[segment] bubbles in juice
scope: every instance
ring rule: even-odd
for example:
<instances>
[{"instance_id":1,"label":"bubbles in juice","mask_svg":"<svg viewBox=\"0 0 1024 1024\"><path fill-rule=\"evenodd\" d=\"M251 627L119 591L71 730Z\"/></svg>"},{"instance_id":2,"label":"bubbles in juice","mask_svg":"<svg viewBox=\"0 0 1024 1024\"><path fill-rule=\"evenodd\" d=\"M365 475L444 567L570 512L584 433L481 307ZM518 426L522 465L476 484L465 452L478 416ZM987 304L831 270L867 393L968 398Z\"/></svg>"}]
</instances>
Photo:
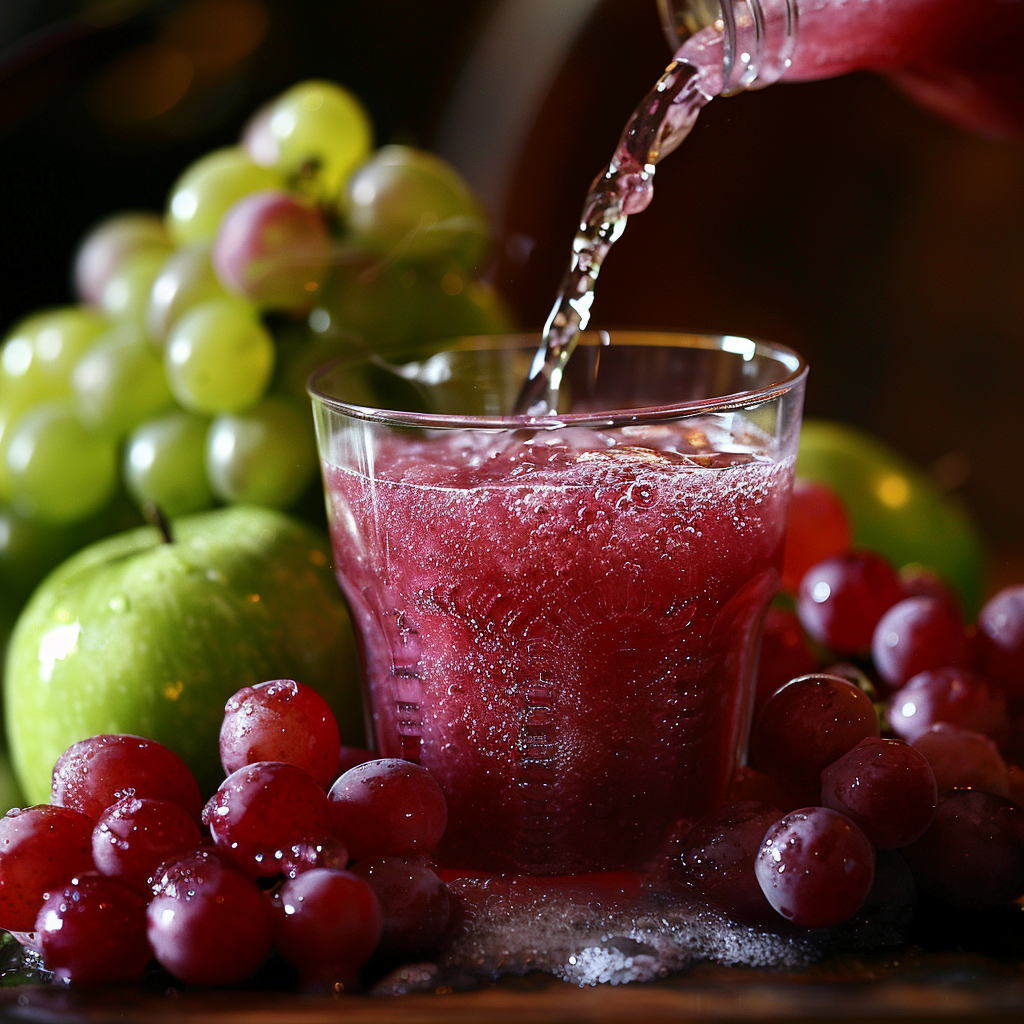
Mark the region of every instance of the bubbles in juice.
<instances>
[{"instance_id":1,"label":"bubbles in juice","mask_svg":"<svg viewBox=\"0 0 1024 1024\"><path fill-rule=\"evenodd\" d=\"M754 649L764 608L777 586L792 465L769 460L754 429L737 414L715 420L626 428L605 433L568 429L523 433L463 432L388 441L373 452L373 478L336 465L326 472L337 572L362 640L367 694L379 754L419 760L436 776L448 798L449 822L440 856L447 866L535 874L562 874L641 867L654 855L677 819L700 815L722 797L745 737Z\"/></svg>"}]
</instances>

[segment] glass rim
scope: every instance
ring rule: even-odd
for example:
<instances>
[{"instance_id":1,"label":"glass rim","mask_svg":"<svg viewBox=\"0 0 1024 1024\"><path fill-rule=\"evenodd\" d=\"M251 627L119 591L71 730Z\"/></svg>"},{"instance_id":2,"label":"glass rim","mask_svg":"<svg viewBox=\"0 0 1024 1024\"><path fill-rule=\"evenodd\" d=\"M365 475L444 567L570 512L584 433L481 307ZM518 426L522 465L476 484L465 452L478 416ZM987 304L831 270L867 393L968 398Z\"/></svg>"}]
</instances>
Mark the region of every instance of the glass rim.
<instances>
[{"instance_id":1,"label":"glass rim","mask_svg":"<svg viewBox=\"0 0 1024 1024\"><path fill-rule=\"evenodd\" d=\"M367 362L388 368L387 353L364 353L336 359L315 370L307 381L307 391L313 401L349 417L388 426L435 429L495 429L585 426L614 427L679 419L691 416L752 409L783 397L805 380L809 366L800 354L784 345L740 336L662 331L600 331L583 332L578 344L589 347L621 347L684 348L722 351L748 361L758 356L779 363L787 373L776 382L758 388L709 398L630 409L613 409L540 416L527 415L491 416L417 412L372 407L343 401L326 392L321 386L330 373ZM453 339L451 346L434 351L425 346L423 360L446 352L521 349L535 350L540 342L540 333L519 332L506 334L469 336ZM390 354L415 354L416 350L411 348Z\"/></svg>"}]
</instances>

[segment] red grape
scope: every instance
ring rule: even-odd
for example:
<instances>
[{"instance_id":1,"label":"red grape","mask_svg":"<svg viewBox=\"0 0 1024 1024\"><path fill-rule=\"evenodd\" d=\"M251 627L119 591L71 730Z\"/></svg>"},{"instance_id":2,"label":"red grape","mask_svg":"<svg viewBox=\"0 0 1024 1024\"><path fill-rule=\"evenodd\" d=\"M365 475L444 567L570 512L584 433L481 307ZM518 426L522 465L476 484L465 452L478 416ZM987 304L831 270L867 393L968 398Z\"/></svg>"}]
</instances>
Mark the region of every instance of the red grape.
<instances>
[{"instance_id":1,"label":"red grape","mask_svg":"<svg viewBox=\"0 0 1024 1024\"><path fill-rule=\"evenodd\" d=\"M817 785L822 770L865 738L879 735L878 719L872 701L856 686L841 678L819 674L796 679L779 689L764 706L752 734L749 759L753 766L777 778Z\"/></svg>"},{"instance_id":2,"label":"red grape","mask_svg":"<svg viewBox=\"0 0 1024 1024\"><path fill-rule=\"evenodd\" d=\"M861 830L842 814L828 808L812 807L795 811L785 816L767 831L755 861L755 874L765 896L777 912L795 924L811 927L830 927L848 919L861 907L873 883L875 856L873 848Z\"/></svg>"},{"instance_id":3,"label":"red grape","mask_svg":"<svg viewBox=\"0 0 1024 1024\"><path fill-rule=\"evenodd\" d=\"M1009 729L1005 696L986 680L965 669L946 668L918 673L891 698L887 716L894 733L912 743L938 721L991 736L997 743L1006 738Z\"/></svg>"},{"instance_id":4,"label":"red grape","mask_svg":"<svg viewBox=\"0 0 1024 1024\"><path fill-rule=\"evenodd\" d=\"M73 877L93 868L91 845L92 821L84 815L71 809L46 805L37 805L23 809L11 809L0 821L0 928L23 932L32 931L38 911L50 894Z\"/></svg>"},{"instance_id":5,"label":"red grape","mask_svg":"<svg viewBox=\"0 0 1024 1024\"><path fill-rule=\"evenodd\" d=\"M344 844L334 838L328 838L317 842L304 842L293 845L285 853L281 863L282 873L289 879L305 871L322 867L345 869L350 859L348 851Z\"/></svg>"},{"instance_id":6,"label":"red grape","mask_svg":"<svg viewBox=\"0 0 1024 1024\"><path fill-rule=\"evenodd\" d=\"M810 801L801 798L807 795L808 788L802 786L797 790L784 786L777 780L765 773L749 766L741 766L736 770L726 795L726 803L738 803L742 801L754 801L776 807L784 813L806 805Z\"/></svg>"},{"instance_id":7,"label":"red grape","mask_svg":"<svg viewBox=\"0 0 1024 1024\"><path fill-rule=\"evenodd\" d=\"M926 670L948 667L967 668L971 660L971 653L959 612L948 604L931 597L920 596L907 598L890 607L880 619L874 631L871 647L875 667L882 679L892 688L900 687L912 677Z\"/></svg>"},{"instance_id":8,"label":"red grape","mask_svg":"<svg viewBox=\"0 0 1024 1024\"><path fill-rule=\"evenodd\" d=\"M994 742L982 734L945 723L937 723L913 741L913 745L928 761L933 771L940 795L955 788L968 787L1006 797L1009 787L1007 767Z\"/></svg>"},{"instance_id":9,"label":"red grape","mask_svg":"<svg viewBox=\"0 0 1024 1024\"><path fill-rule=\"evenodd\" d=\"M262 307L288 310L307 306L327 272L330 256L330 238L323 216L285 191L267 190L253 193L241 199L230 208L221 222L213 248L212 258L218 277L226 288L244 296Z\"/></svg>"},{"instance_id":10,"label":"red grape","mask_svg":"<svg viewBox=\"0 0 1024 1024\"><path fill-rule=\"evenodd\" d=\"M415 852L430 852L436 848L443 834L447 819L446 803L439 785L424 767L399 759L382 759L365 763L348 771L336 781L329 794L337 833L345 842L356 861Z\"/></svg>"},{"instance_id":11,"label":"red grape","mask_svg":"<svg viewBox=\"0 0 1024 1024\"><path fill-rule=\"evenodd\" d=\"M851 546L852 530L845 506L837 494L824 484L813 480L798 478L794 481L789 509L787 538L785 546L781 585L784 591L794 594L798 591L801 579L809 568L828 557L845 552Z\"/></svg>"},{"instance_id":12,"label":"red grape","mask_svg":"<svg viewBox=\"0 0 1024 1024\"><path fill-rule=\"evenodd\" d=\"M792 679L815 672L818 666L818 659L810 648L798 618L794 613L780 608L770 607L765 618L755 691L754 710L755 716L767 700L777 689Z\"/></svg>"},{"instance_id":13,"label":"red grape","mask_svg":"<svg viewBox=\"0 0 1024 1024\"><path fill-rule=\"evenodd\" d=\"M960 609L958 598L953 591L938 575L920 565L912 563L901 567L898 571L899 581L905 597L927 596L939 600L958 613Z\"/></svg>"},{"instance_id":14,"label":"red grape","mask_svg":"<svg viewBox=\"0 0 1024 1024\"><path fill-rule=\"evenodd\" d=\"M324 698L312 688L292 680L282 679L242 688L227 701L219 739L221 760L226 774L260 761L277 761L289 763L305 770L323 786L329 786L336 777L340 745L337 723Z\"/></svg>"},{"instance_id":15,"label":"red grape","mask_svg":"<svg viewBox=\"0 0 1024 1024\"><path fill-rule=\"evenodd\" d=\"M272 942L271 922L265 898L255 884L213 851L200 850L163 866L154 881L154 894L147 911L147 933L157 960L166 970L184 982L200 985L230 985L239 983L256 971L270 953Z\"/></svg>"},{"instance_id":16,"label":"red grape","mask_svg":"<svg viewBox=\"0 0 1024 1024\"><path fill-rule=\"evenodd\" d=\"M366 881L350 872L328 868L315 868L286 881L272 903L275 937L278 949L287 960L297 967L307 983L326 981L335 974L342 979L349 979L372 955L382 935L382 912L375 893Z\"/></svg>"},{"instance_id":17,"label":"red grape","mask_svg":"<svg viewBox=\"0 0 1024 1024\"><path fill-rule=\"evenodd\" d=\"M349 746L342 746L339 751L338 763L334 777L336 779L352 768L362 764L376 759L376 755L367 749Z\"/></svg>"},{"instance_id":18,"label":"red grape","mask_svg":"<svg viewBox=\"0 0 1024 1024\"><path fill-rule=\"evenodd\" d=\"M115 879L93 874L72 880L48 898L39 911L35 924L38 946L48 966L60 981L67 983L101 984L129 980L140 976L153 956L146 936L146 901L140 894Z\"/></svg>"},{"instance_id":19,"label":"red grape","mask_svg":"<svg viewBox=\"0 0 1024 1024\"><path fill-rule=\"evenodd\" d=\"M249 875L270 877L281 873L286 852L294 845L306 842L316 843L333 835L331 810L326 794L313 777L301 769L283 762L259 762L237 770L225 780L203 810L203 821L209 828L217 848L232 859Z\"/></svg>"},{"instance_id":20,"label":"red grape","mask_svg":"<svg viewBox=\"0 0 1024 1024\"><path fill-rule=\"evenodd\" d=\"M1017 765L1008 765L1008 796L1011 800L1024 807L1024 769Z\"/></svg>"},{"instance_id":21,"label":"red grape","mask_svg":"<svg viewBox=\"0 0 1024 1024\"><path fill-rule=\"evenodd\" d=\"M870 551L854 551L828 558L810 568L801 580L797 605L797 611L801 622L812 638L843 654L856 654L869 650L876 625L886 611L904 597L896 573L884 558Z\"/></svg>"},{"instance_id":22,"label":"red grape","mask_svg":"<svg viewBox=\"0 0 1024 1024\"><path fill-rule=\"evenodd\" d=\"M1024 895L1024 808L1003 797L974 790L956 790L941 797L934 822L922 838L903 851L918 883L925 892L956 906L979 909L1009 903Z\"/></svg>"},{"instance_id":23,"label":"red grape","mask_svg":"<svg viewBox=\"0 0 1024 1024\"><path fill-rule=\"evenodd\" d=\"M199 845L201 836L194 819L179 805L163 800L145 799L129 796L110 806L99 818L92 833L92 850L96 867L103 875L116 877L132 887L144 887L158 866L172 856Z\"/></svg>"},{"instance_id":24,"label":"red grape","mask_svg":"<svg viewBox=\"0 0 1024 1024\"><path fill-rule=\"evenodd\" d=\"M697 821L686 835L682 843L681 866L683 883L697 895L712 900L744 919L763 920L772 916L772 909L767 903L754 872L754 862L768 829L783 817L782 812L772 806L754 801L745 801L725 806Z\"/></svg>"},{"instance_id":25,"label":"red grape","mask_svg":"<svg viewBox=\"0 0 1024 1024\"><path fill-rule=\"evenodd\" d=\"M845 815L857 824L877 849L894 849L907 845L921 836L933 820L938 796L935 778L929 763L919 751L900 740L866 738L822 772L822 804Z\"/></svg>"},{"instance_id":26,"label":"red grape","mask_svg":"<svg viewBox=\"0 0 1024 1024\"><path fill-rule=\"evenodd\" d=\"M429 866L417 859L390 857L377 860L365 861L353 867L352 873L365 880L376 893L382 912L383 928L380 945L382 951L394 957L408 960L425 955L436 946L447 926L451 910L447 887Z\"/></svg>"},{"instance_id":27,"label":"red grape","mask_svg":"<svg viewBox=\"0 0 1024 1024\"><path fill-rule=\"evenodd\" d=\"M978 636L982 669L989 678L1002 687L1010 698L1016 701L1024 700L1024 585L1003 589L985 604L978 616Z\"/></svg>"},{"instance_id":28,"label":"red grape","mask_svg":"<svg viewBox=\"0 0 1024 1024\"><path fill-rule=\"evenodd\" d=\"M175 753L153 740L131 735L107 734L94 736L74 744L61 754L54 767L51 794L51 803L80 811L95 821L105 809L125 796L165 799L178 804L198 819L202 806L202 799L198 784L184 761Z\"/></svg>"}]
</instances>

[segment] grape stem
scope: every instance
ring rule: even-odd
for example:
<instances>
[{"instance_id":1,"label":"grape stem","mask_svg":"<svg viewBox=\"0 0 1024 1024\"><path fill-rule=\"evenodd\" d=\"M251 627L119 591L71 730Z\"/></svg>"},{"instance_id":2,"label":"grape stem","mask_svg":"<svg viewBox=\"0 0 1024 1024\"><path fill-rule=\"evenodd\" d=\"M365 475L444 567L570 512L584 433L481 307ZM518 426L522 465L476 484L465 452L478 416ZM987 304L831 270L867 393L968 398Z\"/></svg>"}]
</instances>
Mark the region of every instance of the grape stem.
<instances>
[{"instance_id":1,"label":"grape stem","mask_svg":"<svg viewBox=\"0 0 1024 1024\"><path fill-rule=\"evenodd\" d=\"M169 544L173 543L173 535L171 529L170 522L164 513L155 502L147 501L142 508L142 513L146 521L157 528L161 534L162 542Z\"/></svg>"}]
</instances>

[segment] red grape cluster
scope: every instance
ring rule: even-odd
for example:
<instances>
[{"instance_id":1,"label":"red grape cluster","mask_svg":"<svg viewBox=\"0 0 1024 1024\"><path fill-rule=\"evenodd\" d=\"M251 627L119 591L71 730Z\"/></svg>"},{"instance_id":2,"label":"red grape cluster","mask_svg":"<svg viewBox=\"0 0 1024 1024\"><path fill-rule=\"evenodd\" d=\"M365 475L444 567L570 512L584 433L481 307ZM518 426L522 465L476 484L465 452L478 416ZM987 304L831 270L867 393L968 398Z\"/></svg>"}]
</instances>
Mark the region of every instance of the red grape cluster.
<instances>
[{"instance_id":1,"label":"red grape cluster","mask_svg":"<svg viewBox=\"0 0 1024 1024\"><path fill-rule=\"evenodd\" d=\"M795 599L795 612L773 607L766 620L748 765L738 770L725 805L694 825L681 841L683 882L748 919L771 919L773 910L799 926L828 927L850 918L864 905L875 884L890 885L894 869L911 875L918 889L953 906L986 909L1024 896L1024 772L1019 763L1024 753L1024 585L1001 591L982 608L975 627L965 624L953 593L936 577L920 569L899 574L877 553L849 548L851 532L842 503L819 483L796 487L782 583Z\"/></svg>"},{"instance_id":2,"label":"red grape cluster","mask_svg":"<svg viewBox=\"0 0 1024 1024\"><path fill-rule=\"evenodd\" d=\"M11 811L0 823L0 925L40 952L56 977L66 983L105 983L137 978L153 960L180 981L201 985L231 985L247 979L278 949L308 989L350 990L358 985L358 973L371 957L408 958L430 950L447 926L450 908L447 889L432 869L430 858L443 833L448 815L442 791L426 769L400 759L373 760L370 752L340 747L338 727L325 701L313 689L291 680L276 680L240 690L227 702L219 747L227 778L204 806L196 779L178 756L155 741L128 735L99 735L72 745L55 764L50 804Z\"/></svg>"}]
</instances>

